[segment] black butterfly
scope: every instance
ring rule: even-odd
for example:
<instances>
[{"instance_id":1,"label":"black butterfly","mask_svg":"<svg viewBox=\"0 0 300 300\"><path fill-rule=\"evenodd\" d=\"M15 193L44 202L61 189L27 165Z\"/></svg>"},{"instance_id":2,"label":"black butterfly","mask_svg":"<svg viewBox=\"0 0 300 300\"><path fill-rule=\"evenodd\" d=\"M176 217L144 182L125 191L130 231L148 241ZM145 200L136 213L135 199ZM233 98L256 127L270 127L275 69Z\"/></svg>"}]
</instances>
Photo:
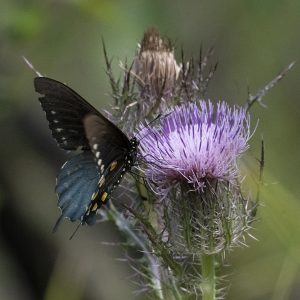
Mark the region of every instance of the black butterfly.
<instances>
[{"instance_id":1,"label":"black butterfly","mask_svg":"<svg viewBox=\"0 0 300 300\"><path fill-rule=\"evenodd\" d=\"M96 212L102 205L108 201L114 188L119 184L124 174L132 168L136 161L138 141L134 136L130 141L123 132L73 90L62 83L46 77L36 77L34 81L35 90L42 95L39 100L46 115L53 136L61 148L65 150L76 150L80 148L85 151L75 156L64 164L57 178L56 190L58 197L58 206L62 209L62 214L57 221L54 227L54 232L65 217L73 221L80 220L82 224L94 224Z\"/></svg>"}]
</instances>

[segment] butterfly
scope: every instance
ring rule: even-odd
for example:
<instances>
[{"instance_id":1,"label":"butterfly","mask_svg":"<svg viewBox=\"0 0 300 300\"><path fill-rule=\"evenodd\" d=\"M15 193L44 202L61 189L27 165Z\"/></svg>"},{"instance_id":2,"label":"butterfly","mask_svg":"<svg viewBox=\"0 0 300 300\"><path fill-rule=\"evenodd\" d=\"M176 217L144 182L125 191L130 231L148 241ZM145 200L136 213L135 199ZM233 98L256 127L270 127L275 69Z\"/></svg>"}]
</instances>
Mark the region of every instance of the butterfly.
<instances>
[{"instance_id":1,"label":"butterfly","mask_svg":"<svg viewBox=\"0 0 300 300\"><path fill-rule=\"evenodd\" d=\"M55 225L53 231L56 231L63 219L68 218L73 222L79 219L81 225L87 224L91 225L95 223L97 210L110 199L112 191L118 186L122 178L135 164L137 157L138 140L134 137L130 139L114 124L110 121L72 89L60 82L46 77L38 77L34 79L34 88L40 95L39 100L48 120L52 135L60 147L71 152L80 148L83 152L74 156L63 165L57 178L56 187L56 192L58 196L58 205L62 212Z\"/></svg>"}]
</instances>

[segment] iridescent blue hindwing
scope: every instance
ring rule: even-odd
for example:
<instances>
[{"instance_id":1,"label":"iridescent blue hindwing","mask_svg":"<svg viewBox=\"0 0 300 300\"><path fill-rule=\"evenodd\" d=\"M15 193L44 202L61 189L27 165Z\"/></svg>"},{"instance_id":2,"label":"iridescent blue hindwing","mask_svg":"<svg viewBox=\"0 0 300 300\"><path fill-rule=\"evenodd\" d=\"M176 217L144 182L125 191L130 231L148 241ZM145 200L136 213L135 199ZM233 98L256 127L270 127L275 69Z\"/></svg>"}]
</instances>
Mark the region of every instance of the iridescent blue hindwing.
<instances>
[{"instance_id":1,"label":"iridescent blue hindwing","mask_svg":"<svg viewBox=\"0 0 300 300\"><path fill-rule=\"evenodd\" d=\"M64 164L57 178L56 192L58 196L58 205L61 209L62 213L55 225L53 231L56 231L59 225L64 218L68 218L72 221L80 220L86 212L91 200L93 194L97 188L100 176L94 156L91 152L84 152L72 158ZM94 220L86 220L87 223L92 223Z\"/></svg>"}]
</instances>

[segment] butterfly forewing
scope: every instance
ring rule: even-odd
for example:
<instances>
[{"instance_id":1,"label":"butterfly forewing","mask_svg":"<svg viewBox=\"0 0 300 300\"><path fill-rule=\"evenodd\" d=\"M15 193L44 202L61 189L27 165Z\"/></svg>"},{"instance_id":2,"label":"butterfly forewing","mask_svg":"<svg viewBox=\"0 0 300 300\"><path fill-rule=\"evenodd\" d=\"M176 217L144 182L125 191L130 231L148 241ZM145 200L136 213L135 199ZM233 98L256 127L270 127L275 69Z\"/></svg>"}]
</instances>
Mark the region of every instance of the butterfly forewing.
<instances>
[{"instance_id":1,"label":"butterfly forewing","mask_svg":"<svg viewBox=\"0 0 300 300\"><path fill-rule=\"evenodd\" d=\"M42 95L39 99L44 110L53 136L61 148L67 150L75 150L79 147L85 149L89 149L89 144L86 138L82 120L85 115L89 113L100 114L97 110L74 91L72 89L61 83L52 79L44 77L38 77L34 79L35 90Z\"/></svg>"}]
</instances>

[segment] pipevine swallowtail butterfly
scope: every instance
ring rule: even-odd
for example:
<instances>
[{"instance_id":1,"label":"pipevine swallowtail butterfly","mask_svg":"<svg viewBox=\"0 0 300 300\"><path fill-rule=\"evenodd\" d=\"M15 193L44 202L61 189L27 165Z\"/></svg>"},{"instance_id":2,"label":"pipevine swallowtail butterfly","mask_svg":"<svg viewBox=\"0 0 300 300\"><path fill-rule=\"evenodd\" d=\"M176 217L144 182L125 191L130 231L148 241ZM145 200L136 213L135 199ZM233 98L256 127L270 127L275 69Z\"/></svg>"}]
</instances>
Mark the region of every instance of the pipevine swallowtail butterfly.
<instances>
[{"instance_id":1,"label":"pipevine swallowtail butterfly","mask_svg":"<svg viewBox=\"0 0 300 300\"><path fill-rule=\"evenodd\" d=\"M138 141L134 136L131 140L115 125L72 89L60 82L46 77L36 77L34 81L35 91L42 95L39 99L47 119L54 138L63 150L76 150L80 147L84 152L74 156L63 165L57 178L56 191L58 198L58 204L62 212L53 229L55 231L64 218L68 218L72 221L80 220L80 224L93 224L96 219L96 211L108 201L114 188L118 186L124 174L132 168L136 161Z\"/></svg>"}]
</instances>

